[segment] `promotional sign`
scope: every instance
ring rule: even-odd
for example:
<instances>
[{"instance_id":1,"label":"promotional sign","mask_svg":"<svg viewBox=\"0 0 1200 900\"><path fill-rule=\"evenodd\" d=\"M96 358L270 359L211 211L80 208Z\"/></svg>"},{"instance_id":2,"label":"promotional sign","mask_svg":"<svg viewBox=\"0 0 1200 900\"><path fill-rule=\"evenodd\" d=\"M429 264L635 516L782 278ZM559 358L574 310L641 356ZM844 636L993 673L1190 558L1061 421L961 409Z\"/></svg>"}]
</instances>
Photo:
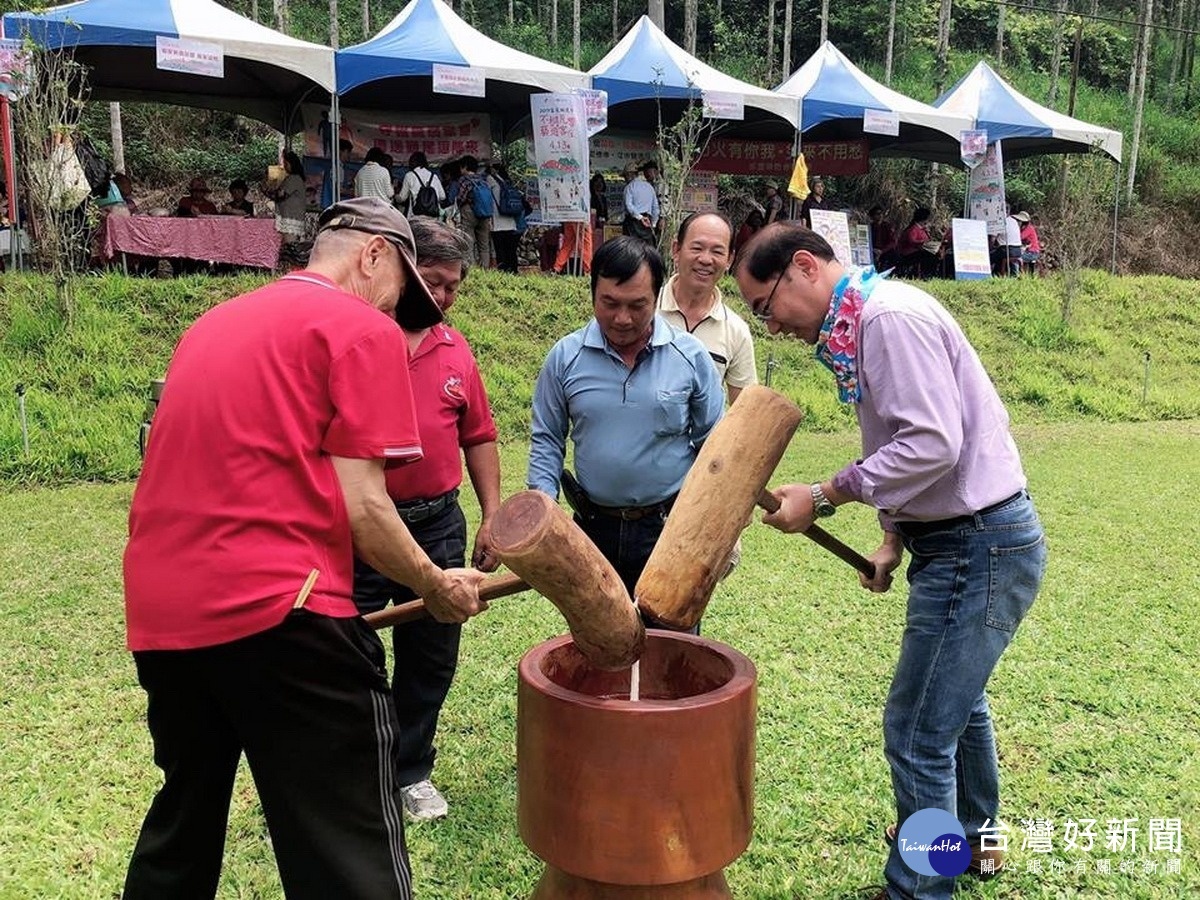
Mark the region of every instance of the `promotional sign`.
<instances>
[{"instance_id":1,"label":"promotional sign","mask_svg":"<svg viewBox=\"0 0 1200 900\"><path fill-rule=\"evenodd\" d=\"M744 175L787 178L792 170L792 144L786 141L762 141L731 138L715 138L709 142L702 152L694 167L694 171L705 171L733 175Z\"/></svg>"},{"instance_id":2,"label":"promotional sign","mask_svg":"<svg viewBox=\"0 0 1200 900\"><path fill-rule=\"evenodd\" d=\"M28 91L29 81L32 74L29 59L20 40L5 39L0 41L0 96L10 100L17 100Z\"/></svg>"},{"instance_id":3,"label":"promotional sign","mask_svg":"<svg viewBox=\"0 0 1200 900\"><path fill-rule=\"evenodd\" d=\"M991 277L991 271L986 222L974 219L953 218L952 223L952 234L954 257L955 279L960 280L971 280Z\"/></svg>"},{"instance_id":4,"label":"promotional sign","mask_svg":"<svg viewBox=\"0 0 1200 900\"><path fill-rule=\"evenodd\" d=\"M559 93L531 94L532 127L538 178L541 220L548 222L585 222L589 219L587 114L584 99L577 94Z\"/></svg>"},{"instance_id":5,"label":"promotional sign","mask_svg":"<svg viewBox=\"0 0 1200 900\"><path fill-rule=\"evenodd\" d=\"M899 114L894 111L864 109L863 129L864 133L872 133L893 136L899 136Z\"/></svg>"},{"instance_id":6,"label":"promotional sign","mask_svg":"<svg viewBox=\"0 0 1200 900\"><path fill-rule=\"evenodd\" d=\"M488 115L476 113L437 114L404 113L342 109L339 137L351 142L351 150L342 153L342 163L361 160L369 148L376 147L393 156L398 164L405 164L412 153L422 151L435 168L440 163L469 154L484 160L491 155L491 127ZM329 158L331 152L332 131L327 108L307 104L302 110L305 124L305 155Z\"/></svg>"},{"instance_id":7,"label":"promotional sign","mask_svg":"<svg viewBox=\"0 0 1200 900\"><path fill-rule=\"evenodd\" d=\"M619 173L630 163L640 166L646 161L657 156L658 150L654 138L646 135L607 131L602 134L591 137L589 144L589 162L591 171Z\"/></svg>"},{"instance_id":8,"label":"promotional sign","mask_svg":"<svg viewBox=\"0 0 1200 900\"><path fill-rule=\"evenodd\" d=\"M156 67L161 70L179 72L218 78L224 78L224 68L223 47L218 44L156 35Z\"/></svg>"},{"instance_id":9,"label":"promotional sign","mask_svg":"<svg viewBox=\"0 0 1200 900\"><path fill-rule=\"evenodd\" d=\"M844 212L812 208L809 212L812 231L821 236L830 244L838 261L845 265L855 265L851 241L848 218Z\"/></svg>"},{"instance_id":10,"label":"promotional sign","mask_svg":"<svg viewBox=\"0 0 1200 900\"><path fill-rule=\"evenodd\" d=\"M1006 202L1001 145L998 141L989 145L983 162L970 171L967 195L967 209L969 218L987 221L987 234L1004 236L1005 232Z\"/></svg>"},{"instance_id":11,"label":"promotional sign","mask_svg":"<svg viewBox=\"0 0 1200 900\"><path fill-rule=\"evenodd\" d=\"M809 175L862 175L868 173L869 159L869 148L866 140L857 141L806 142L801 145L807 163Z\"/></svg>"},{"instance_id":12,"label":"promotional sign","mask_svg":"<svg viewBox=\"0 0 1200 900\"><path fill-rule=\"evenodd\" d=\"M579 89L574 92L583 98L587 120L588 138L607 128L608 99L607 92L602 90Z\"/></svg>"},{"instance_id":13,"label":"promotional sign","mask_svg":"<svg viewBox=\"0 0 1200 900\"><path fill-rule=\"evenodd\" d=\"M434 63L432 68L433 92L480 98L486 97L486 78L484 70L467 66L458 66Z\"/></svg>"},{"instance_id":14,"label":"promotional sign","mask_svg":"<svg viewBox=\"0 0 1200 900\"><path fill-rule=\"evenodd\" d=\"M703 117L708 118L744 121L744 98L742 94L725 92L702 90Z\"/></svg>"},{"instance_id":15,"label":"promotional sign","mask_svg":"<svg viewBox=\"0 0 1200 900\"><path fill-rule=\"evenodd\" d=\"M682 209L685 214L697 212L718 212L718 189L716 173L701 173L693 171L689 176L683 190L681 199Z\"/></svg>"},{"instance_id":16,"label":"promotional sign","mask_svg":"<svg viewBox=\"0 0 1200 900\"><path fill-rule=\"evenodd\" d=\"M873 264L873 250L871 240L870 225L860 223L852 225L850 234L852 262L857 266L867 266Z\"/></svg>"},{"instance_id":17,"label":"promotional sign","mask_svg":"<svg viewBox=\"0 0 1200 900\"><path fill-rule=\"evenodd\" d=\"M987 130L969 130L960 132L960 156L965 166L969 169L974 169L985 160L987 149Z\"/></svg>"}]
</instances>

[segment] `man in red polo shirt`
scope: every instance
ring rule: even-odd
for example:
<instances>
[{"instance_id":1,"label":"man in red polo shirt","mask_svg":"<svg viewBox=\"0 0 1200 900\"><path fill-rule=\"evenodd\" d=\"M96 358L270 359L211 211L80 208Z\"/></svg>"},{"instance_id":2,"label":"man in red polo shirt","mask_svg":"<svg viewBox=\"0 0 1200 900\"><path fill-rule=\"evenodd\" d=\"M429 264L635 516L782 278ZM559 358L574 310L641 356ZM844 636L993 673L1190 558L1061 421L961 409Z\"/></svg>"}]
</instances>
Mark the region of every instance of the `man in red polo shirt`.
<instances>
[{"instance_id":1,"label":"man in red polo shirt","mask_svg":"<svg viewBox=\"0 0 1200 900\"><path fill-rule=\"evenodd\" d=\"M484 571L493 571L499 563L491 554L490 521L500 504L500 468L496 430L478 365L464 336L443 322L425 328L405 328L409 354L409 367L424 458L420 462L386 469L388 493L416 541L436 564L448 568L464 566L468 528L457 498L462 479L461 449L483 518L475 539L472 564ZM430 779L436 755L434 740L438 718L457 667L461 624L422 620L392 628L394 664L392 691L401 731L398 736L399 777L404 810L413 818L426 820L444 817L449 809L445 799ZM452 306L472 258L471 247L461 232L425 216L411 219L420 274L444 314ZM355 564L355 602L363 614L411 600L416 594L359 560Z\"/></svg>"},{"instance_id":2,"label":"man in red polo shirt","mask_svg":"<svg viewBox=\"0 0 1200 900\"><path fill-rule=\"evenodd\" d=\"M218 885L231 792L240 755L245 752L266 817L284 889L289 897L410 898L411 886L395 772L395 718L388 693L382 644L358 615L351 597L354 552L394 579L415 586L438 619L458 623L481 611L476 571L439 569L415 543L387 496L383 464L421 458L401 324L424 328L441 320L440 310L416 273L412 235L402 215L382 200L361 198L334 205L322 214L309 268L217 306L188 329L174 352L130 513L130 537L124 561L128 640L148 702L148 724L165 781L148 811L126 878L125 898L212 897Z\"/></svg>"}]
</instances>

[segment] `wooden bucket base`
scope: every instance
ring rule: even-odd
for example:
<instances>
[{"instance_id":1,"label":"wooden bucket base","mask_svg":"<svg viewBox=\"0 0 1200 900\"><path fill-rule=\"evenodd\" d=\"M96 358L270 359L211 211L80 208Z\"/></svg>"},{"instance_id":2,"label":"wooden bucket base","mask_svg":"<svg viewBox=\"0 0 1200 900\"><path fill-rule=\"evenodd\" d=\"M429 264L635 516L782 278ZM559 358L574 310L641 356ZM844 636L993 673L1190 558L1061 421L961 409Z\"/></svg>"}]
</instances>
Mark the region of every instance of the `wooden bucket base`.
<instances>
[{"instance_id":1,"label":"wooden bucket base","mask_svg":"<svg viewBox=\"0 0 1200 900\"><path fill-rule=\"evenodd\" d=\"M530 900L733 900L722 870L692 881L662 885L623 885L603 883L571 875L548 864Z\"/></svg>"}]
</instances>

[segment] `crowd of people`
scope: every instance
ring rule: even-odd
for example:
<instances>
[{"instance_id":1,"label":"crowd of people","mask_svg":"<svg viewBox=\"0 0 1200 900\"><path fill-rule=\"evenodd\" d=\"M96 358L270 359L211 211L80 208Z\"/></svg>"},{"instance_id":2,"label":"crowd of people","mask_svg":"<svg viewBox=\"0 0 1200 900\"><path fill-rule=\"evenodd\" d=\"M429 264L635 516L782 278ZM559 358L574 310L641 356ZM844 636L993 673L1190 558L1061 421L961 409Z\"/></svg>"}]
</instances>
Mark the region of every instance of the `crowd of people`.
<instances>
[{"instance_id":1,"label":"crowd of people","mask_svg":"<svg viewBox=\"0 0 1200 900\"><path fill-rule=\"evenodd\" d=\"M186 332L173 353L132 505L124 568L128 643L148 702L147 722L164 782L150 806L129 866L124 897L213 896L219 877L230 798L239 759L245 753L258 791L285 893L297 897L409 898L413 890L402 820L445 817L451 805L434 783L438 719L457 666L462 623L487 609L477 590L482 574L497 567L490 526L501 499L498 438L481 372L469 345L446 320L470 267L485 264L479 233L417 209L434 173L414 164L396 193L363 178L376 193L334 203L321 213L308 266L207 312ZM869 270L844 267L821 236L795 222L775 221L749 237L734 258L734 227L719 213L687 215L670 242L674 276L641 229L653 229L662 215L645 169L629 174L636 232L604 241L590 258L591 319L550 348L534 387L527 486L571 503L576 521L632 591L703 443L740 392L757 381L752 332L717 283L731 269L749 312L770 330L812 343L861 423L862 455L829 478L775 490L781 508L763 521L786 532L802 531L846 502L876 508L882 535L865 588L886 592L905 552L910 553L908 619L883 723L899 822L926 806L949 810L963 821L976 875L1003 867L1003 856L980 842L998 812L998 769L985 688L992 670L1035 597L1044 564L1044 543L1003 405L957 324L929 294ZM393 628L394 666L389 685L382 645L360 614L422 596L433 620ZM892 849L880 898L949 899L955 878L917 876ZM482 516L470 541L460 501L464 464ZM469 159L443 192L477 190L478 162Z\"/></svg>"}]
</instances>

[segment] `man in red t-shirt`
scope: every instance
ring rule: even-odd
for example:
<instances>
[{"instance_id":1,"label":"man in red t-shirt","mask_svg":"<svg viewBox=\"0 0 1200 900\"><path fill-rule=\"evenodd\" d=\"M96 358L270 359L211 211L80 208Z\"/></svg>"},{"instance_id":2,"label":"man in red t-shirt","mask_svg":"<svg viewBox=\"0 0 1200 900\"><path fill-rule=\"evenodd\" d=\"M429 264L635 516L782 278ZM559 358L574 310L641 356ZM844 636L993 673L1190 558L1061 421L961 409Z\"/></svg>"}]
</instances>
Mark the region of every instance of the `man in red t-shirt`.
<instances>
[{"instance_id":1,"label":"man in red t-shirt","mask_svg":"<svg viewBox=\"0 0 1200 900\"><path fill-rule=\"evenodd\" d=\"M410 898L411 887L395 771L395 718L385 682L383 645L358 615L351 596L354 552L391 577L416 587L437 619L459 623L484 608L477 595L478 571L439 569L415 543L387 497L383 464L421 458L401 324L424 328L441 320L441 312L416 273L412 235L402 215L383 201L363 198L336 204L322 214L309 268L213 308L187 330L173 354L130 513L130 537L124 560L127 636L148 701L148 724L165 781L150 807L129 867L125 898L212 897L218 884L231 793L240 755L245 752L267 820L284 890L290 896Z\"/></svg>"},{"instance_id":2,"label":"man in red t-shirt","mask_svg":"<svg viewBox=\"0 0 1200 900\"><path fill-rule=\"evenodd\" d=\"M463 335L443 322L425 328L405 328L411 379L423 459L413 464L386 468L387 491L416 541L436 564L451 569L465 564L468 525L458 501L463 469L460 448L480 507L482 521L475 537L472 564L485 572L499 566L491 551L491 519L500 504L500 461L496 443L497 431L477 363ZM405 811L415 819L426 820L446 816L448 803L430 780L436 755L434 740L439 714L450 688L457 665L461 625L425 619L392 628L394 671L391 691L401 730L397 738L401 795ZM414 217L410 222L416 245L419 272L444 314L452 306L473 254L464 234L429 217ZM354 601L363 614L414 599L415 592L358 560L355 566Z\"/></svg>"}]
</instances>

